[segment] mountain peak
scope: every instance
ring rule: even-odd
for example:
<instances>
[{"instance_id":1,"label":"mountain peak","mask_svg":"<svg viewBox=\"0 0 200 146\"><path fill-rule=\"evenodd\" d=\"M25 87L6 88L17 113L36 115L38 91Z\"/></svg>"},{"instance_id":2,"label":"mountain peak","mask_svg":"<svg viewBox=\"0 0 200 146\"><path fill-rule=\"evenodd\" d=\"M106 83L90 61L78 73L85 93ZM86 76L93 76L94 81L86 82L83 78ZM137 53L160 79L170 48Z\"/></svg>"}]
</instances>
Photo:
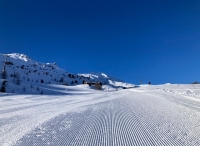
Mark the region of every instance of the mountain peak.
<instances>
[{"instance_id":1,"label":"mountain peak","mask_svg":"<svg viewBox=\"0 0 200 146\"><path fill-rule=\"evenodd\" d=\"M26 61L31 61L32 59L26 55L24 54L17 53L14 53L10 54L4 54L12 58L18 59Z\"/></svg>"}]
</instances>

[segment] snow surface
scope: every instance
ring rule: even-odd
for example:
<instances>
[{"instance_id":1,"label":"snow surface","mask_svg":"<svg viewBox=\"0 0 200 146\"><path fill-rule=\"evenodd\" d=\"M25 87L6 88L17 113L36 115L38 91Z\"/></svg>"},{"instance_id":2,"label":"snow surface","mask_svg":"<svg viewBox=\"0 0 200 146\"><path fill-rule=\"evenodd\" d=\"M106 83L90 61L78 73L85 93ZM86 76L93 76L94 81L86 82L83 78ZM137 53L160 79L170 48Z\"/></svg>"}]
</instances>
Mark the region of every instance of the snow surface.
<instances>
[{"instance_id":1,"label":"snow surface","mask_svg":"<svg viewBox=\"0 0 200 146\"><path fill-rule=\"evenodd\" d=\"M164 85L143 85L129 89L109 92L92 90L85 85L69 86L54 85L48 90L57 90L56 94L44 95L36 95L0 94L0 146L42 146L40 145L72 146L148 146L200 146L200 85L188 85L166 84Z\"/></svg>"}]
</instances>

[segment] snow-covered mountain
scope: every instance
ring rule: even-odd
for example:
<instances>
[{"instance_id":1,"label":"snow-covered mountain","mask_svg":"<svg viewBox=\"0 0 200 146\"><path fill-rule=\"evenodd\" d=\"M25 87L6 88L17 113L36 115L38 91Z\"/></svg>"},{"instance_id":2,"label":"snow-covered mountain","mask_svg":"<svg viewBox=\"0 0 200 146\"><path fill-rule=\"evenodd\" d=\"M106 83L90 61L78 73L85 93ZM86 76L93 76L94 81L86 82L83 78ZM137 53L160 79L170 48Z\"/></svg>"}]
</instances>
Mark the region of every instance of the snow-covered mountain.
<instances>
[{"instance_id":1,"label":"snow-covered mountain","mask_svg":"<svg viewBox=\"0 0 200 146\"><path fill-rule=\"evenodd\" d=\"M84 82L101 82L103 85L103 90L108 90L106 89L114 90L124 88L134 87L134 85L125 83L122 80L116 79L107 75L103 73L76 74L71 73L66 71L66 70L59 68L57 64L55 63L43 63L33 60L29 57L27 55L16 53L12 53L14 54L0 54L0 69L2 69L2 73L5 69L5 76L0 78L6 78L7 82L6 86L6 92L9 93L20 93L27 94L25 93L39 94L48 93L46 92L47 90L49 94L54 91L49 92L48 89L56 85L54 84L61 85L65 85L69 86L80 85L84 88L92 88L87 85L83 85Z\"/></svg>"}]
</instances>

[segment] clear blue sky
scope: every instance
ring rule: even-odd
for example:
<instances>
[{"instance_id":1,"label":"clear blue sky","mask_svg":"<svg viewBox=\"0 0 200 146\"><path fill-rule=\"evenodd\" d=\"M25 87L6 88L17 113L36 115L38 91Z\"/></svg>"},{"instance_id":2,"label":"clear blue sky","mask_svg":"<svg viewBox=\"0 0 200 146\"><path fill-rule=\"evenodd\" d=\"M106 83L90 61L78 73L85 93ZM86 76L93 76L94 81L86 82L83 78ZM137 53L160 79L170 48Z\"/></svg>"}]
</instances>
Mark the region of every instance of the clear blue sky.
<instances>
[{"instance_id":1,"label":"clear blue sky","mask_svg":"<svg viewBox=\"0 0 200 146\"><path fill-rule=\"evenodd\" d=\"M60 67L65 69L70 72L77 73L104 72L110 75L128 82L138 84L140 79L145 83L150 81L154 84L160 84L169 82L174 83L189 83L193 81L200 81L200 0L136 0L103 0L99 1L93 0L0 0L0 53L23 53L40 62L56 62Z\"/></svg>"}]
</instances>

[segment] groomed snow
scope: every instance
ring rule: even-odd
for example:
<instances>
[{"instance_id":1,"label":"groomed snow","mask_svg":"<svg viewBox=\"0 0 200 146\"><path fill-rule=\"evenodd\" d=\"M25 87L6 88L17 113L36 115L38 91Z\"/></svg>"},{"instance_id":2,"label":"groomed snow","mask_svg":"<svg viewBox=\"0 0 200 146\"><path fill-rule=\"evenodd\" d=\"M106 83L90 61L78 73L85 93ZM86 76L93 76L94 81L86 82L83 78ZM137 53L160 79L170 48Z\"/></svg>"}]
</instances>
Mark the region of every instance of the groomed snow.
<instances>
[{"instance_id":1,"label":"groomed snow","mask_svg":"<svg viewBox=\"0 0 200 146\"><path fill-rule=\"evenodd\" d=\"M83 86L63 87L65 94L61 95L28 95L6 94L0 94L0 146L39 146L43 145L70 146L142 146L174 146L200 146L200 87L199 85L180 85L166 84L154 86L144 85L135 88L110 92L90 90Z\"/></svg>"}]
</instances>

